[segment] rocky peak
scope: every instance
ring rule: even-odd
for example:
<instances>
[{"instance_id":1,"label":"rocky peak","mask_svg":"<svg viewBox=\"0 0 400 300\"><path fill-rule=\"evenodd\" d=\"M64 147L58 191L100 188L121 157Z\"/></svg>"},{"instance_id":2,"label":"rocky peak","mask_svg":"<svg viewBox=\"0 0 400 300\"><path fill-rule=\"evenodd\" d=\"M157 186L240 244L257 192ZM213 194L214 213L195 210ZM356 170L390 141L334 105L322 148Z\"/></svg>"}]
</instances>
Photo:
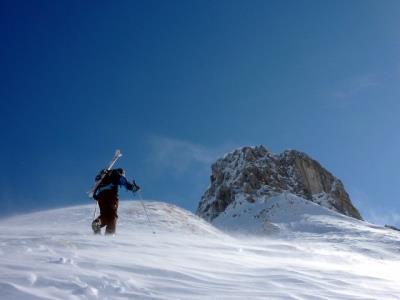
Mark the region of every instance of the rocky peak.
<instances>
[{"instance_id":1,"label":"rocky peak","mask_svg":"<svg viewBox=\"0 0 400 300\"><path fill-rule=\"evenodd\" d=\"M288 192L338 212L358 219L362 219L361 215L353 205L341 181L334 176L306 154L295 150L288 150L276 156L263 146L238 148L212 164L211 184L208 189L203 195L198 207L197 214L205 219L210 221L215 218L240 196L252 203L260 199L264 200L281 193Z\"/></svg>"}]
</instances>

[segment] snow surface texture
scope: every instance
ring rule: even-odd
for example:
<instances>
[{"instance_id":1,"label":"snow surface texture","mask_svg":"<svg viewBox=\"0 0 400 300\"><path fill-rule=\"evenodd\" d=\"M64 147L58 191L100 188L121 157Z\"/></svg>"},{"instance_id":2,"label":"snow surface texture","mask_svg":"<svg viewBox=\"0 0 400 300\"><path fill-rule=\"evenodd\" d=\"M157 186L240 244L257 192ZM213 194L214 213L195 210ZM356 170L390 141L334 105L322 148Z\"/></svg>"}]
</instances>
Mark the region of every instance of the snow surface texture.
<instances>
[{"instance_id":1,"label":"snow surface texture","mask_svg":"<svg viewBox=\"0 0 400 300\"><path fill-rule=\"evenodd\" d=\"M222 232L191 213L168 204L155 202L145 202L156 234L152 234L142 207L138 202L122 202L116 237L93 236L90 227L94 206L90 205L33 213L0 221L0 299L274 299L400 299L400 234L396 231L376 226L335 213L313 203L286 193L264 204L250 204L246 201L235 207L229 207L225 213L238 216L226 218L221 217L214 220L217 227L234 229L239 225L244 235L234 237ZM248 231L261 232L262 236L249 236ZM292 207L289 214L285 209L286 205Z\"/></svg>"}]
</instances>

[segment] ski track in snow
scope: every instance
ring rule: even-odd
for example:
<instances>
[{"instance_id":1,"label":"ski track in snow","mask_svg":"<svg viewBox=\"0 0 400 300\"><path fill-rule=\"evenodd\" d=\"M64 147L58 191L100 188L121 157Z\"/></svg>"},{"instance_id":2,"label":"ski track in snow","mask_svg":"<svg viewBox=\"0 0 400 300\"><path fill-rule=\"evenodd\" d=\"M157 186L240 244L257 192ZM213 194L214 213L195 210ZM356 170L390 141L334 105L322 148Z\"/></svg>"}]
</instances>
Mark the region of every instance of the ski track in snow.
<instances>
[{"instance_id":1,"label":"ski track in snow","mask_svg":"<svg viewBox=\"0 0 400 300\"><path fill-rule=\"evenodd\" d=\"M120 206L117 233L115 237L93 236L90 227L93 205L74 207L34 213L0 220L0 299L262 299L400 299L400 233L338 215L317 215L303 216L312 226L302 231L289 229L265 236L251 236L245 233L241 236L233 236L222 232L191 213L171 205L158 202L145 202L156 233L152 233L140 203L123 201ZM315 230L321 224L322 231ZM297 224L305 224L303 220Z\"/></svg>"}]
</instances>

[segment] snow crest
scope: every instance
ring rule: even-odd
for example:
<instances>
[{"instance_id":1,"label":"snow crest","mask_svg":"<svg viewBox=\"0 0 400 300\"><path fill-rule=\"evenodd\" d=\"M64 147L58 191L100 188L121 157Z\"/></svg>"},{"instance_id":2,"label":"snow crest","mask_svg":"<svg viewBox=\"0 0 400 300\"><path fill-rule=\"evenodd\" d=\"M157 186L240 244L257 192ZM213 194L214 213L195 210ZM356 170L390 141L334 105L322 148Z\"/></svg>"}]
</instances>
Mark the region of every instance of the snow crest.
<instances>
[{"instance_id":1,"label":"snow crest","mask_svg":"<svg viewBox=\"0 0 400 300\"><path fill-rule=\"evenodd\" d=\"M280 229L268 236L256 237L247 234L230 236L189 212L172 205L158 202L145 202L153 228L149 226L141 204L134 202L121 202L117 235L113 237L95 236L91 233L90 225L93 212L93 205L67 208L41 212L0 220L0 299L231 299L400 299L400 235L397 231L372 225L337 213L289 193L269 200L268 206L258 204L252 206L244 198L241 205L227 209L226 214L241 214L235 218L216 218L215 223L221 228L233 226L225 223L233 219L245 223L254 215ZM276 205L290 205L295 213L287 214Z\"/></svg>"}]
</instances>

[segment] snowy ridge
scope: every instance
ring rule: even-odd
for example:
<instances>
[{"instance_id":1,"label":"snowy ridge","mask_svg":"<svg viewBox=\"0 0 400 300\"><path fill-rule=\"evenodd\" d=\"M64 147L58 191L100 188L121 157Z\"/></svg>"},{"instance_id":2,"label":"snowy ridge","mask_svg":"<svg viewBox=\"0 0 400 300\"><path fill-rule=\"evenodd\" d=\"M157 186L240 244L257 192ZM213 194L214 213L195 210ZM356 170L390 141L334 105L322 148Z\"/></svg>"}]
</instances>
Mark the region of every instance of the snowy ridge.
<instances>
[{"instance_id":1,"label":"snowy ridge","mask_svg":"<svg viewBox=\"0 0 400 300\"><path fill-rule=\"evenodd\" d=\"M213 221L213 225L226 232L230 232L236 235L248 235L267 236L283 238L283 237L295 240L304 239L320 239L328 243L334 248L340 247L350 252L362 253L377 258L386 257L397 258L400 253L400 235L392 235L386 228L372 224L343 215L297 196L289 193L284 193L266 200L250 203L244 199L234 202L221 214ZM391 241L382 243L377 247L365 249L365 245L359 242L360 236L365 241L373 243L383 237Z\"/></svg>"},{"instance_id":2,"label":"snowy ridge","mask_svg":"<svg viewBox=\"0 0 400 300\"><path fill-rule=\"evenodd\" d=\"M0 221L0 281L1 299L200 299L400 299L400 233L393 230L376 226L341 215L293 195L287 195L287 205L293 205L295 213L288 215L269 203L269 212L258 211L261 218L277 229L270 237L229 236L191 213L172 205L158 202L145 202L156 233L152 234L140 204L136 202L121 202L119 220L116 237L95 236L89 231L94 206L90 205L34 213ZM242 213L238 220L249 221L245 212L247 201L243 205L227 210L227 214ZM217 218L216 221L221 229L227 220ZM271 199L282 206L284 199Z\"/></svg>"}]
</instances>

